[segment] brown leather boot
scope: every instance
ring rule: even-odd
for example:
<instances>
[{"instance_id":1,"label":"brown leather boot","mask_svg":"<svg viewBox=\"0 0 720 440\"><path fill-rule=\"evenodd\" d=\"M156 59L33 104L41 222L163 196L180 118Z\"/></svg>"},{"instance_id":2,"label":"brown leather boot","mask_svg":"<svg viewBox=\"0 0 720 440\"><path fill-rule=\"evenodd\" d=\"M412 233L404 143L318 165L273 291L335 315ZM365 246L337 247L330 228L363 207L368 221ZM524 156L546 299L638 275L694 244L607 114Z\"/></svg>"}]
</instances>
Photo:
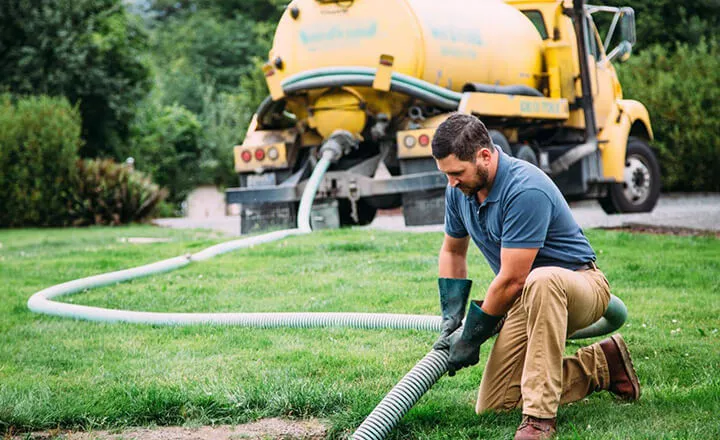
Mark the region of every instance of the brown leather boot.
<instances>
[{"instance_id":1,"label":"brown leather boot","mask_svg":"<svg viewBox=\"0 0 720 440\"><path fill-rule=\"evenodd\" d=\"M640 383L632 362L628 349L621 335L616 334L598 343L604 354L607 361L610 378L609 391L614 394L622 400L631 401L640 399Z\"/></svg>"},{"instance_id":2,"label":"brown leather boot","mask_svg":"<svg viewBox=\"0 0 720 440\"><path fill-rule=\"evenodd\" d=\"M514 440L545 440L554 437L556 432L556 418L544 419L533 417L534 416L523 415L523 419L515 434Z\"/></svg>"}]
</instances>

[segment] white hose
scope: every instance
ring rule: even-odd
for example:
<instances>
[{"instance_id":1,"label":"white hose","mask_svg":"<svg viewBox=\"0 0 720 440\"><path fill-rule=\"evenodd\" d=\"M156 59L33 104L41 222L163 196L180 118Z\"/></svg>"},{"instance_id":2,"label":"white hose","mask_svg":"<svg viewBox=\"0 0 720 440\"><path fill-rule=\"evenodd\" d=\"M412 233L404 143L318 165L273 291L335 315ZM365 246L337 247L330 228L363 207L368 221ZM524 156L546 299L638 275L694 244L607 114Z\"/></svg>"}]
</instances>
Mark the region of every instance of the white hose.
<instances>
[{"instance_id":1,"label":"white hose","mask_svg":"<svg viewBox=\"0 0 720 440\"><path fill-rule=\"evenodd\" d=\"M329 149L323 151L320 160L315 167L304 192L303 192L298 212L298 228L301 233L308 233L312 231L310 223L310 215L313 202L319 186L330 164L336 158L336 152Z\"/></svg>"},{"instance_id":2,"label":"white hose","mask_svg":"<svg viewBox=\"0 0 720 440\"><path fill-rule=\"evenodd\" d=\"M290 236L304 234L312 232L309 219L313 200L324 175L332 161L337 155L334 150L326 149L323 153L310 178L301 199L298 217L299 228L276 231L257 236L232 241L212 246L199 252L129 269L92 276L56 285L37 292L28 299L28 307L32 312L70 318L94 321L139 323L159 325L230 324L252 326L265 326L262 322L280 322L272 316L280 316L286 320L290 314L258 313L165 313L117 310L55 302L51 299L85 290L179 269L195 261L204 261L219 255L239 249L279 240ZM321 314L303 313L304 319L294 318L295 322L303 328L312 325L327 326L339 322L338 315L345 315L341 313ZM372 320L372 314L357 314L366 316L358 316L342 325L349 325L353 322L362 327ZM428 329L434 329L435 321L430 319L431 325ZM281 325L272 323L270 327Z\"/></svg>"}]
</instances>

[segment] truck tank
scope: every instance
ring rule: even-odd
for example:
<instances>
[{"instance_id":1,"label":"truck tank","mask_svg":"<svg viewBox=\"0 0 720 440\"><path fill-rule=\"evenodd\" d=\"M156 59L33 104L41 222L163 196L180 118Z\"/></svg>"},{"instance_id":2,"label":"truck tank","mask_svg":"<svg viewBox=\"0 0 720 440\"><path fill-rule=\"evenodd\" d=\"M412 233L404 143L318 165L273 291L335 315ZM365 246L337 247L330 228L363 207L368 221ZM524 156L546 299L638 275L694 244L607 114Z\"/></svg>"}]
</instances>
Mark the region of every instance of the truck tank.
<instances>
[{"instance_id":1,"label":"truck tank","mask_svg":"<svg viewBox=\"0 0 720 440\"><path fill-rule=\"evenodd\" d=\"M344 1L318 0L294 0L287 8L278 25L269 58L283 78L315 69L345 66L377 68L381 55L393 56L393 72L407 75L458 92L468 83L482 83L492 85L522 85L538 89L542 71L542 39L530 20L515 8L499 0L366 0ZM338 98L346 108L354 93L359 93L369 104L369 109L389 106L373 105L373 101L393 99L390 95L373 93L371 89L338 91ZM320 132L324 138L333 127L324 127ZM323 109L333 100L323 95Z\"/></svg>"}]
</instances>

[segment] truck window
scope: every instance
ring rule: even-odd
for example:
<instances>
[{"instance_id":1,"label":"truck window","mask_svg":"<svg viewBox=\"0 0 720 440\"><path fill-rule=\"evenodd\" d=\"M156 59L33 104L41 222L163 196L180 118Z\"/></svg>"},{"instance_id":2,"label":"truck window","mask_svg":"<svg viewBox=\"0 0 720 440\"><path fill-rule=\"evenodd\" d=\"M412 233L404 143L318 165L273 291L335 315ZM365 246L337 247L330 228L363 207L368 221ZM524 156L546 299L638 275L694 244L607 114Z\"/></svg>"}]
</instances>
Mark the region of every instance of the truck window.
<instances>
[{"instance_id":1,"label":"truck window","mask_svg":"<svg viewBox=\"0 0 720 440\"><path fill-rule=\"evenodd\" d=\"M598 42L598 38L596 29L592 21L589 17L586 21L586 31L586 41L588 52L594 57L596 61L599 61L601 56L600 45L601 43Z\"/></svg>"},{"instance_id":2,"label":"truck window","mask_svg":"<svg viewBox=\"0 0 720 440\"><path fill-rule=\"evenodd\" d=\"M537 10L526 10L522 11L526 16L533 24L535 26L541 37L544 40L548 39L548 35L544 20L541 12Z\"/></svg>"}]
</instances>

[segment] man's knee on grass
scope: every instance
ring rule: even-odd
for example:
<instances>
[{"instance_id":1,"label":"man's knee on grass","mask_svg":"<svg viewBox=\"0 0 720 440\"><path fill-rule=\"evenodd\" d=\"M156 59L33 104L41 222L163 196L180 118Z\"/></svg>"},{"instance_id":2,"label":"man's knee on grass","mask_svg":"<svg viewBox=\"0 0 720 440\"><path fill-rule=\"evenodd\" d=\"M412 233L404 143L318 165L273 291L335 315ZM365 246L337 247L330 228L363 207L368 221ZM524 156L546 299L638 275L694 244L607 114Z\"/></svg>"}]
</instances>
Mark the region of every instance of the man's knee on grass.
<instances>
[{"instance_id":1,"label":"man's knee on grass","mask_svg":"<svg viewBox=\"0 0 720 440\"><path fill-rule=\"evenodd\" d=\"M479 415L486 413L501 412L507 412L519 408L521 400L519 396L517 399L510 399L506 396L501 396L503 397L494 399L480 395L479 394L475 409L476 414Z\"/></svg>"}]
</instances>

